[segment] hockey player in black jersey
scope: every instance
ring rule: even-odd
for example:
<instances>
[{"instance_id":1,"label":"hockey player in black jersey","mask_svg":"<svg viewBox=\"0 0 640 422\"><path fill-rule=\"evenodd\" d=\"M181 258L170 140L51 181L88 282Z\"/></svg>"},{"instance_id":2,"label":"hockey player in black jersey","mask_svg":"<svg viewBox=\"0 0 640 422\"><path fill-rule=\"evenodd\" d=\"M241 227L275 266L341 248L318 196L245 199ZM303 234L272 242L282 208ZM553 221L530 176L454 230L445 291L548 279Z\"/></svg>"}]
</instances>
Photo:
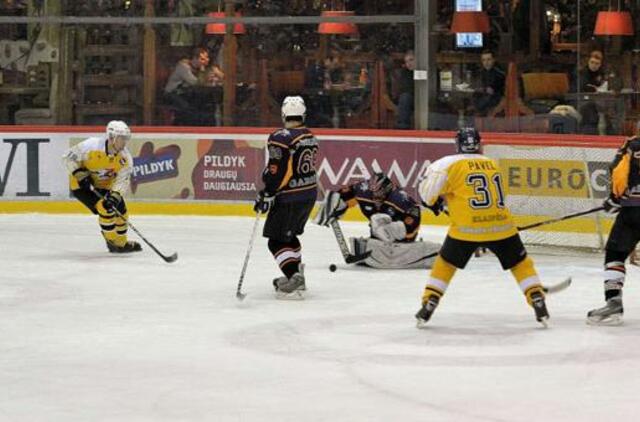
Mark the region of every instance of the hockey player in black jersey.
<instances>
[{"instance_id":1,"label":"hockey player in black jersey","mask_svg":"<svg viewBox=\"0 0 640 422\"><path fill-rule=\"evenodd\" d=\"M611 167L611 193L603 205L606 211L617 215L605 248L604 289L606 305L588 312L587 323L594 325L620 325L623 321L622 291L626 275L625 260L633 250L640 239L640 137L634 137L626 140L617 153Z\"/></svg>"},{"instance_id":2,"label":"hockey player in black jersey","mask_svg":"<svg viewBox=\"0 0 640 422\"><path fill-rule=\"evenodd\" d=\"M302 233L316 200L317 192L316 159L318 144L314 135L304 125L306 110L304 100L300 96L285 97L281 108L284 127L270 135L267 143L268 153L268 162L262 176L264 187L259 193L254 206L254 211L268 214L262 235L269 239L268 246L284 276L274 279L274 285L278 298L302 298L301 290L306 289L305 279L302 269L301 243L298 238Z\"/></svg>"},{"instance_id":3,"label":"hockey player in black jersey","mask_svg":"<svg viewBox=\"0 0 640 422\"><path fill-rule=\"evenodd\" d=\"M328 192L315 220L317 224L327 226L344 215L348 208L358 205L361 212L370 222L371 238L352 238L351 242L356 255L371 251L370 256L361 263L377 268L429 268L434 258L424 258L439 250L440 245L429 242L416 242L421 220L421 213L419 205L408 193L398 186L384 173L379 172L373 174L369 179L344 187L337 191Z\"/></svg>"}]
</instances>

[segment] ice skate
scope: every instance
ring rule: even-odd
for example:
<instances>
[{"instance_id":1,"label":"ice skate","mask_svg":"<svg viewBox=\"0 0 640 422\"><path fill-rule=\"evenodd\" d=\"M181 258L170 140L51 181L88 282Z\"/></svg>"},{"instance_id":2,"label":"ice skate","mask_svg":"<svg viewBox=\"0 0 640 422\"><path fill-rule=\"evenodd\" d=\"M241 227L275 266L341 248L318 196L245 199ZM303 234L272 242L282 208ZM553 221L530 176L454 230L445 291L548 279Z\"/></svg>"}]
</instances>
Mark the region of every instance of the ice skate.
<instances>
[{"instance_id":1,"label":"ice skate","mask_svg":"<svg viewBox=\"0 0 640 422\"><path fill-rule=\"evenodd\" d=\"M284 276L274 279L273 283L276 291L276 299L293 300L300 300L304 299L302 292L306 288L304 275L299 272L296 273L289 279Z\"/></svg>"},{"instance_id":2,"label":"ice skate","mask_svg":"<svg viewBox=\"0 0 640 422\"><path fill-rule=\"evenodd\" d=\"M415 316L417 320L416 326L420 329L425 328L428 321L429 321L439 302L439 296L431 295L425 304L422 305L421 309L417 312Z\"/></svg>"},{"instance_id":3,"label":"ice skate","mask_svg":"<svg viewBox=\"0 0 640 422\"><path fill-rule=\"evenodd\" d=\"M547 321L549 320L549 314L546 306L545 299L544 295L540 292L535 292L531 294L531 300L533 309L534 309L536 320L542 324L546 328L548 325Z\"/></svg>"},{"instance_id":4,"label":"ice skate","mask_svg":"<svg viewBox=\"0 0 640 422\"><path fill-rule=\"evenodd\" d=\"M107 241L107 246L110 253L129 253L142 251L141 245L137 242L133 241L128 241L122 246L116 246L113 242Z\"/></svg>"},{"instance_id":5,"label":"ice skate","mask_svg":"<svg viewBox=\"0 0 640 422\"><path fill-rule=\"evenodd\" d=\"M589 311L587 317L587 324L592 325L613 326L617 326L623 324L623 310L622 297L620 296L609 298L603 307Z\"/></svg>"}]
</instances>

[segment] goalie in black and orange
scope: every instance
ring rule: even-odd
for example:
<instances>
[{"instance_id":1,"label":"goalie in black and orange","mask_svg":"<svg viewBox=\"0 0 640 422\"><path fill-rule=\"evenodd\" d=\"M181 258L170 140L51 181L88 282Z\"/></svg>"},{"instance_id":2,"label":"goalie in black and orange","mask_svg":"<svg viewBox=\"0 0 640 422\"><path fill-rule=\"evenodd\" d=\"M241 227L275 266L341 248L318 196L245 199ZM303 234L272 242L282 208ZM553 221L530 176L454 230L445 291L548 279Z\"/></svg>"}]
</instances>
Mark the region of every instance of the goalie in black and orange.
<instances>
[{"instance_id":1,"label":"goalie in black and orange","mask_svg":"<svg viewBox=\"0 0 640 422\"><path fill-rule=\"evenodd\" d=\"M101 232L106 242L108 250L113 253L125 253L141 251L141 247L139 243L127 240L127 209L123 197L129 186L133 163L132 157L126 146L131 136L129 127L123 121L112 121L107 124L105 136L91 137L69 149L63 157L63 162L70 174L70 187L72 194L94 214L98 215Z\"/></svg>"},{"instance_id":2,"label":"goalie in black and orange","mask_svg":"<svg viewBox=\"0 0 640 422\"><path fill-rule=\"evenodd\" d=\"M610 195L603 204L605 210L611 214L616 214L616 218L605 247L604 284L606 306L588 311L587 322L592 325L620 325L623 321L623 313L622 292L626 274L625 261L634 250L640 238L640 137L634 137L626 140L618 151L614 160L611 165L611 191Z\"/></svg>"}]
</instances>

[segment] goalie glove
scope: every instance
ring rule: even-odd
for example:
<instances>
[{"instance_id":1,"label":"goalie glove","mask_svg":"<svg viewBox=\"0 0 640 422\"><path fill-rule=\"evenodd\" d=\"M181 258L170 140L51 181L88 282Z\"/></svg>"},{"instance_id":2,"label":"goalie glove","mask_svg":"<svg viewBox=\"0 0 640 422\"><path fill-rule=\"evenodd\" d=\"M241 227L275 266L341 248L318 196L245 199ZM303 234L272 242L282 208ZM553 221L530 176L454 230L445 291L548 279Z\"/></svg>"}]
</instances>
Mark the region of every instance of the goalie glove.
<instances>
[{"instance_id":1,"label":"goalie glove","mask_svg":"<svg viewBox=\"0 0 640 422\"><path fill-rule=\"evenodd\" d=\"M378 213L371 216L371 227L372 237L373 237L386 242L393 242L403 240L406 238L406 227L402 221L393 222L389 215L381 213Z\"/></svg>"},{"instance_id":2,"label":"goalie glove","mask_svg":"<svg viewBox=\"0 0 640 422\"><path fill-rule=\"evenodd\" d=\"M621 209L620 200L617 198L612 194L603 202L603 206L605 211L610 214L614 214L618 213Z\"/></svg>"},{"instance_id":3,"label":"goalie glove","mask_svg":"<svg viewBox=\"0 0 640 422\"><path fill-rule=\"evenodd\" d=\"M340 196L339 192L329 191L325 197L314 219L315 223L322 226L328 226L335 221L337 221L347 211L348 207L345 201Z\"/></svg>"}]
</instances>

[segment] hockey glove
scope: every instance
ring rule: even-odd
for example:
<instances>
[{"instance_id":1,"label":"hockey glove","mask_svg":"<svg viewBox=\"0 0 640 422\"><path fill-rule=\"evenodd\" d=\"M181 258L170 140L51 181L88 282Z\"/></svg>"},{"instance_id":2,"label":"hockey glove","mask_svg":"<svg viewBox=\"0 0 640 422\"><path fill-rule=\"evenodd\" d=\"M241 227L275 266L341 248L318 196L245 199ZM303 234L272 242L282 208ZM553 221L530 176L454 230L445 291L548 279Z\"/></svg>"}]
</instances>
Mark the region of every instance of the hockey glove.
<instances>
[{"instance_id":1,"label":"hockey glove","mask_svg":"<svg viewBox=\"0 0 640 422\"><path fill-rule=\"evenodd\" d=\"M122 197L120 193L113 191L109 191L104 195L103 200L103 205L104 209L111 213L114 210L119 208L120 204L122 201Z\"/></svg>"},{"instance_id":2,"label":"hockey glove","mask_svg":"<svg viewBox=\"0 0 640 422\"><path fill-rule=\"evenodd\" d=\"M83 190L90 191L92 186L91 181L90 172L84 168L80 168L75 170L72 174L74 178L78 181L79 188Z\"/></svg>"},{"instance_id":3,"label":"hockey glove","mask_svg":"<svg viewBox=\"0 0 640 422\"><path fill-rule=\"evenodd\" d=\"M259 192L257 197L254 203L254 211L258 213L258 212L263 214L268 212L272 206L275 200L275 195L269 193L264 190Z\"/></svg>"},{"instance_id":4,"label":"hockey glove","mask_svg":"<svg viewBox=\"0 0 640 422\"><path fill-rule=\"evenodd\" d=\"M610 214L614 214L618 213L621 209L621 205L620 204L619 199L612 195L611 195L603 202L603 206L605 211Z\"/></svg>"},{"instance_id":5,"label":"hockey glove","mask_svg":"<svg viewBox=\"0 0 640 422\"><path fill-rule=\"evenodd\" d=\"M315 223L322 226L329 226L332 222L336 221L347 211L348 207L344 200L342 200L338 192L328 192L319 210L314 219Z\"/></svg>"},{"instance_id":6,"label":"hockey glove","mask_svg":"<svg viewBox=\"0 0 640 422\"><path fill-rule=\"evenodd\" d=\"M429 209L433 212L435 216L438 216L443 210L444 212L444 202L442 198L443 197L439 197L437 201L432 205L428 205L423 201L421 201L424 207Z\"/></svg>"}]
</instances>

